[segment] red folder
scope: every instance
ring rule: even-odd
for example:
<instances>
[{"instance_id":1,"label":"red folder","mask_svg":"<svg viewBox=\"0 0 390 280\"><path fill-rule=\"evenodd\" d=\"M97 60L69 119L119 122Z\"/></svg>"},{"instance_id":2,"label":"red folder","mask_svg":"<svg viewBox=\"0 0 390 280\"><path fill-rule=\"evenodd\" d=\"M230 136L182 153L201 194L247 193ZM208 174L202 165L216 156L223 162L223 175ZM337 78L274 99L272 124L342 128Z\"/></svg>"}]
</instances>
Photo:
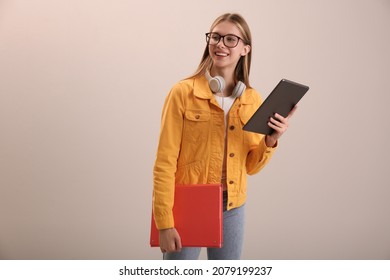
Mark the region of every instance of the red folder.
<instances>
[{"instance_id":1,"label":"red folder","mask_svg":"<svg viewBox=\"0 0 390 280\"><path fill-rule=\"evenodd\" d=\"M182 247L212 247L221 248L223 242L222 223L223 219L222 200L222 184L194 184L192 185L176 185L175 190L175 197L173 211L175 227L181 238ZM156 227L153 214L152 215L150 241L150 246L159 246L159 232Z\"/></svg>"}]
</instances>

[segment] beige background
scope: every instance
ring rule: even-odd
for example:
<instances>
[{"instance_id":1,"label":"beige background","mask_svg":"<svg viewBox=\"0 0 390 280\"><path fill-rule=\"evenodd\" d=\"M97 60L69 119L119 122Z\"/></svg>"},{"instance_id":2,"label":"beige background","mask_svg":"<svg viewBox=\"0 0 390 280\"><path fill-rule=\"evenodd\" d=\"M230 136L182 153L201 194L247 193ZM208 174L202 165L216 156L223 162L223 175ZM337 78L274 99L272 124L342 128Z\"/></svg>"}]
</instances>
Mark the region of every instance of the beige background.
<instances>
[{"instance_id":1,"label":"beige background","mask_svg":"<svg viewBox=\"0 0 390 280\"><path fill-rule=\"evenodd\" d=\"M390 70L390 0L303 1L275 0L205 1L149 1L109 1L97 0L67 1L39 0L33 1L1 0L0 8L0 259L156 259L161 257L159 251L148 246L151 209L152 173L159 129L160 116L164 98L173 84L193 72L200 60L205 44L204 36L215 17L227 11L241 12L250 24L254 39L251 83L265 98L280 79L285 78L308 84L311 88L301 104L271 163L259 174L250 178L245 243L243 257L247 259L390 259L390 199L388 162L390 157L388 111L390 100L389 74Z\"/></svg>"}]
</instances>

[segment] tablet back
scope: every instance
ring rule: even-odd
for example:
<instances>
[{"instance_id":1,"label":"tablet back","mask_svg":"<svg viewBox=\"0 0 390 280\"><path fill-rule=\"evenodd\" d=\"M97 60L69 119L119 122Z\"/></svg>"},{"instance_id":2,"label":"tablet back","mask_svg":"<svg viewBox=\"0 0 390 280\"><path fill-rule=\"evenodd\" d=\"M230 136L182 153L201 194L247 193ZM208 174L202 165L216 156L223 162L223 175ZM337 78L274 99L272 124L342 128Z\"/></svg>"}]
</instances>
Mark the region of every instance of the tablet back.
<instances>
[{"instance_id":1,"label":"tablet back","mask_svg":"<svg viewBox=\"0 0 390 280\"><path fill-rule=\"evenodd\" d=\"M267 125L270 118L272 118L276 112L286 118L288 114L304 95L308 91L309 87L286 79L282 79L265 100L254 114L244 126L243 130L254 132L262 134L269 135L273 132L273 129Z\"/></svg>"}]
</instances>

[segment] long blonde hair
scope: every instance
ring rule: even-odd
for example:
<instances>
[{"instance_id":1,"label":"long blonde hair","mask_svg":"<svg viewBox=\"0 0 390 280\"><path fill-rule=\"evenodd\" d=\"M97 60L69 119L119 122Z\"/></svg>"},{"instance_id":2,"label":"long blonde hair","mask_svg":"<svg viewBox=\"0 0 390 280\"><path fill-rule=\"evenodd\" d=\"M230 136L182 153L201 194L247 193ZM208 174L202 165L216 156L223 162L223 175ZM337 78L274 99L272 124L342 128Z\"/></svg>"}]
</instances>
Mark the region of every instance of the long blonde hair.
<instances>
[{"instance_id":1,"label":"long blonde hair","mask_svg":"<svg viewBox=\"0 0 390 280\"><path fill-rule=\"evenodd\" d=\"M233 23L241 32L244 43L252 48L252 39L250 30L248 25L244 18L240 14L232 13L227 13L218 17L211 26L210 32L220 23L226 21ZM235 79L238 81L242 81L248 87L250 87L249 81L249 77L251 61L252 50L246 55L241 57L238 62L235 69ZM197 77L201 76L205 74L206 70L210 69L212 65L212 60L210 56L208 43L206 46L200 63L196 71L191 77Z\"/></svg>"}]
</instances>

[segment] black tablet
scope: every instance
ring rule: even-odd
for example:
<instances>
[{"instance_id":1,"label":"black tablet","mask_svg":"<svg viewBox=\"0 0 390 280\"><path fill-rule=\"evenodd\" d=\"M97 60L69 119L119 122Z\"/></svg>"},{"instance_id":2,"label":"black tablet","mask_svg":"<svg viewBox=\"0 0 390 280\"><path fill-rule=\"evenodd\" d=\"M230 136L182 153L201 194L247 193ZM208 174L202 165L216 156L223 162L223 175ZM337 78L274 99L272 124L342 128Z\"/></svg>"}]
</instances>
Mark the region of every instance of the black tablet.
<instances>
[{"instance_id":1,"label":"black tablet","mask_svg":"<svg viewBox=\"0 0 390 280\"><path fill-rule=\"evenodd\" d=\"M267 125L270 118L276 113L286 117L292 109L299 101L309 89L309 87L295 82L284 79L282 79L273 90L245 125L242 130L254 132L262 134L269 135L273 132L273 129Z\"/></svg>"}]
</instances>

